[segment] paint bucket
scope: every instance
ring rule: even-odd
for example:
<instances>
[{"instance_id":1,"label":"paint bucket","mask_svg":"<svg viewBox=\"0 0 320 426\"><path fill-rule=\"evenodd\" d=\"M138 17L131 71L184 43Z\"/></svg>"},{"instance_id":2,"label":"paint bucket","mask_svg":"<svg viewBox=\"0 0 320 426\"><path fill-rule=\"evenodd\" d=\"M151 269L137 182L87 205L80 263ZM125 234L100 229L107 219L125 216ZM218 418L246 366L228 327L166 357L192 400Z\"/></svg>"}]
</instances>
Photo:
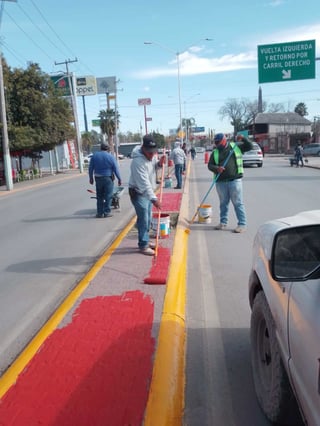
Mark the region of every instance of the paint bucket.
<instances>
[{"instance_id":1,"label":"paint bucket","mask_svg":"<svg viewBox=\"0 0 320 426\"><path fill-rule=\"evenodd\" d=\"M174 165L173 160L169 159L168 161L168 165L169 167Z\"/></svg>"},{"instance_id":2,"label":"paint bucket","mask_svg":"<svg viewBox=\"0 0 320 426\"><path fill-rule=\"evenodd\" d=\"M212 209L211 205L206 205L204 204L199 207L198 215L198 219L199 223L211 223Z\"/></svg>"},{"instance_id":3,"label":"paint bucket","mask_svg":"<svg viewBox=\"0 0 320 426\"><path fill-rule=\"evenodd\" d=\"M165 179L165 188L171 188L172 186L172 178L168 177L166 178Z\"/></svg>"},{"instance_id":4,"label":"paint bucket","mask_svg":"<svg viewBox=\"0 0 320 426\"><path fill-rule=\"evenodd\" d=\"M170 216L169 214L161 213L160 216L160 223L159 238L165 238L169 237L170 231ZM155 237L157 236L158 224L158 217L159 215L160 214L156 213L152 215L152 219L151 226L153 233Z\"/></svg>"}]
</instances>

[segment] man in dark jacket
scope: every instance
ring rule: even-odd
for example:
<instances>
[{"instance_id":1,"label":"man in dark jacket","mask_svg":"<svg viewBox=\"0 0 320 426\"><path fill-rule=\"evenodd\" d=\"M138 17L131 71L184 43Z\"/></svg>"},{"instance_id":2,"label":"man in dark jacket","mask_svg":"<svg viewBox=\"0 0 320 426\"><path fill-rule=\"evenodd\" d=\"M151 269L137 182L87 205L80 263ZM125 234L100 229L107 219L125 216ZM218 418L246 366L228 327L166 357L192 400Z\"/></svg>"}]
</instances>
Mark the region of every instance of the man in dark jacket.
<instances>
[{"instance_id":1,"label":"man in dark jacket","mask_svg":"<svg viewBox=\"0 0 320 426\"><path fill-rule=\"evenodd\" d=\"M218 176L217 180L216 187L220 202L220 223L214 229L219 230L226 229L228 221L229 202L232 202L238 222L236 227L232 232L239 233L245 232L246 227L246 214L243 202L243 193L242 186L243 168L242 153L252 149L252 144L247 138L242 135L237 135L237 143L232 142L228 142L226 136L221 133L217 133L214 139L216 146L212 152L208 164L208 169Z\"/></svg>"},{"instance_id":2,"label":"man in dark jacket","mask_svg":"<svg viewBox=\"0 0 320 426\"><path fill-rule=\"evenodd\" d=\"M111 211L111 207L114 185L114 174L118 180L118 185L121 186L121 178L118 165L113 155L109 153L109 146L103 142L101 145L101 151L95 152L92 157L89 164L89 181L92 186L95 178L96 185L97 207L97 211L96 218L110 217L112 216Z\"/></svg>"}]
</instances>

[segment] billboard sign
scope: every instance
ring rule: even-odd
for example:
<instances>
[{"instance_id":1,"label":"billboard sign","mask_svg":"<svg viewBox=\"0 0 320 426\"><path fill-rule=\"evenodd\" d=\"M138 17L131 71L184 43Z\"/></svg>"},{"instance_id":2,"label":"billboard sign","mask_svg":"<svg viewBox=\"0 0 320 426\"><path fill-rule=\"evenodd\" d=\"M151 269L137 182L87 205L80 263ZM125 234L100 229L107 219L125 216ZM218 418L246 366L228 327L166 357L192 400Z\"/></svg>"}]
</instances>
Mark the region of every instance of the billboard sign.
<instances>
[{"instance_id":1,"label":"billboard sign","mask_svg":"<svg viewBox=\"0 0 320 426\"><path fill-rule=\"evenodd\" d=\"M146 105L150 105L151 103L151 99L149 98L141 98L139 99L138 100L138 104L139 106Z\"/></svg>"},{"instance_id":2,"label":"billboard sign","mask_svg":"<svg viewBox=\"0 0 320 426\"><path fill-rule=\"evenodd\" d=\"M192 131L193 133L197 133L204 132L205 131L205 127L192 127Z\"/></svg>"},{"instance_id":3,"label":"billboard sign","mask_svg":"<svg viewBox=\"0 0 320 426\"><path fill-rule=\"evenodd\" d=\"M58 75L52 76L50 77L56 89L60 96L71 96L70 85L70 83L71 77L69 77L64 74L60 74Z\"/></svg>"},{"instance_id":4,"label":"billboard sign","mask_svg":"<svg viewBox=\"0 0 320 426\"><path fill-rule=\"evenodd\" d=\"M258 65L259 83L299 80L306 79L315 79L315 50L316 52L315 40L309 40L305 41L291 42L266 45L260 45L257 47L258 51Z\"/></svg>"},{"instance_id":5,"label":"billboard sign","mask_svg":"<svg viewBox=\"0 0 320 426\"><path fill-rule=\"evenodd\" d=\"M98 78L96 79L97 89L97 93L99 94L116 93L116 77L114 76L110 77L104 77Z\"/></svg>"},{"instance_id":6,"label":"billboard sign","mask_svg":"<svg viewBox=\"0 0 320 426\"><path fill-rule=\"evenodd\" d=\"M76 92L77 96L84 96L95 95L97 94L97 90L96 79L94 76L86 76L82 77L76 77Z\"/></svg>"}]
</instances>

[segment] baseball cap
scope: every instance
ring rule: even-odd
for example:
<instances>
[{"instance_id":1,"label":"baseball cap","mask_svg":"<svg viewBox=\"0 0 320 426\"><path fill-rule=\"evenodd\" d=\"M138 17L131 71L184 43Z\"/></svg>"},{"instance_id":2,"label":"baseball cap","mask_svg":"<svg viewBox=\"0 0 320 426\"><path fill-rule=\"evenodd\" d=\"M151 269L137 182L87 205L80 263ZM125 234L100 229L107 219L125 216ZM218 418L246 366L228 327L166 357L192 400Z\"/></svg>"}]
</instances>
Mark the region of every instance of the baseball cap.
<instances>
[{"instance_id":1,"label":"baseball cap","mask_svg":"<svg viewBox=\"0 0 320 426\"><path fill-rule=\"evenodd\" d=\"M226 136L222 133L217 133L214 138L214 142L216 143L220 143L225 137Z\"/></svg>"},{"instance_id":2,"label":"baseball cap","mask_svg":"<svg viewBox=\"0 0 320 426\"><path fill-rule=\"evenodd\" d=\"M143 143L142 145L144 149L148 152L156 152L158 148L156 143L151 135L145 135L143 138Z\"/></svg>"},{"instance_id":3,"label":"baseball cap","mask_svg":"<svg viewBox=\"0 0 320 426\"><path fill-rule=\"evenodd\" d=\"M111 150L110 149L109 145L105 143L101 143L101 150L107 151Z\"/></svg>"}]
</instances>

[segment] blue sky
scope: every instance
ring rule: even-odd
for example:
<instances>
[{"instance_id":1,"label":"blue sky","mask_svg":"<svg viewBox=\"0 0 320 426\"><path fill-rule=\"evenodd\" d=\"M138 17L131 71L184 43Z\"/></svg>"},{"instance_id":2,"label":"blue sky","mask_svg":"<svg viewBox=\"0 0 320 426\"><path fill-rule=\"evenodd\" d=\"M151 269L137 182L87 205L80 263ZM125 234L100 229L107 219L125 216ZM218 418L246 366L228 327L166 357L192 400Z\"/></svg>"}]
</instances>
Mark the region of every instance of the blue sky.
<instances>
[{"instance_id":1,"label":"blue sky","mask_svg":"<svg viewBox=\"0 0 320 426\"><path fill-rule=\"evenodd\" d=\"M166 135L179 124L180 108L182 117L195 118L197 126L217 132L228 132L232 129L227 119L222 120L217 112L230 98L256 100L259 88L258 80L257 45L316 39L316 56L320 58L320 23L319 0L307 0L303 2L296 0L250 0L217 2L210 0L135 0L117 1L95 0L88 1L18 0L17 4L6 0L2 17L1 30L2 51L10 67L26 68L28 61L37 62L45 73L55 73L66 69L64 65L55 66L55 62L63 62L68 59L79 61L69 64L69 69L77 76L93 75L97 77L115 76L118 81L118 109L120 116L120 132L145 132L144 108L138 105L138 99L151 98L151 105L146 107L147 116L153 120L147 121L148 131L157 131ZM305 102L309 112L308 119L313 120L313 116L320 116L320 61L316 61L316 79L261 84L263 99L268 103L282 103L287 111L292 111L298 102ZM100 110L107 108L105 95L85 96L86 111L90 130L92 119L96 119ZM82 98L78 97L78 113L80 130L84 132L84 119ZM180 104L178 92L177 53L180 65ZM146 40L154 43L149 45L143 44Z\"/></svg>"}]
</instances>

